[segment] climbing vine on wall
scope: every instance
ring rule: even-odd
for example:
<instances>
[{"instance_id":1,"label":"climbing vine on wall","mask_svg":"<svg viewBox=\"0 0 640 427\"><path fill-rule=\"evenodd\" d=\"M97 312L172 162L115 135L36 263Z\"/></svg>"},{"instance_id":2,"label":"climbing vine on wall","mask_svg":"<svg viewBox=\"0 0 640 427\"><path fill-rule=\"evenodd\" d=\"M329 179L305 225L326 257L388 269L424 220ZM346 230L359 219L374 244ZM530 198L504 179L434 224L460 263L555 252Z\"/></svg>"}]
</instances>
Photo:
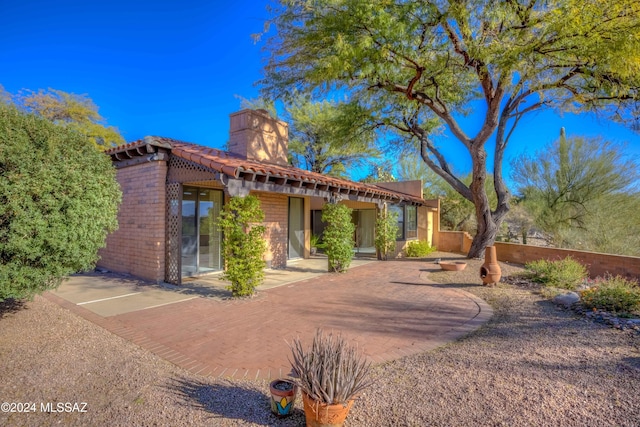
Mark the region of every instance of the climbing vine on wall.
<instances>
[{"instance_id":1,"label":"climbing vine on wall","mask_svg":"<svg viewBox=\"0 0 640 427\"><path fill-rule=\"evenodd\" d=\"M326 224L323 236L323 241L325 245L325 251L328 257L329 269L330 272L345 272L350 265L353 254L355 225L352 222L352 210L343 204L328 203L323 206L322 221Z\"/></svg>"},{"instance_id":2,"label":"climbing vine on wall","mask_svg":"<svg viewBox=\"0 0 640 427\"><path fill-rule=\"evenodd\" d=\"M375 244L379 260L386 260L395 253L398 230L398 217L396 212L392 212L387 209L383 209L378 212L378 215L376 220L375 237Z\"/></svg>"},{"instance_id":3,"label":"climbing vine on wall","mask_svg":"<svg viewBox=\"0 0 640 427\"><path fill-rule=\"evenodd\" d=\"M264 256L267 246L264 236L266 229L262 224L265 213L261 210L259 198L250 195L245 197L232 197L220 214L218 225L223 234L222 248L225 261L225 270L223 274L223 278L230 281L231 285L227 287L232 293L234 297L252 296L257 286L261 284L264 278L264 271L265 265Z\"/></svg>"}]
</instances>

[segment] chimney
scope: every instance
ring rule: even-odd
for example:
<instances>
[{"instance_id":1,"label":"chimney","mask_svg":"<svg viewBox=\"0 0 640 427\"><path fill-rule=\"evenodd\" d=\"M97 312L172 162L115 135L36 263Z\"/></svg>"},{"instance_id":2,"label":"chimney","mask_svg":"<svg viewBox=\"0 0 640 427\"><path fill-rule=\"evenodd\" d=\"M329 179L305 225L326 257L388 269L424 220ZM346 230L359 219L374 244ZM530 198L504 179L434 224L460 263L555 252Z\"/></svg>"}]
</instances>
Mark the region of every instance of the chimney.
<instances>
[{"instance_id":1,"label":"chimney","mask_svg":"<svg viewBox=\"0 0 640 427\"><path fill-rule=\"evenodd\" d=\"M288 126L285 122L272 118L266 110L255 110L245 109L230 115L230 138L228 146L230 152L241 156L247 159L284 166L288 166Z\"/></svg>"}]
</instances>

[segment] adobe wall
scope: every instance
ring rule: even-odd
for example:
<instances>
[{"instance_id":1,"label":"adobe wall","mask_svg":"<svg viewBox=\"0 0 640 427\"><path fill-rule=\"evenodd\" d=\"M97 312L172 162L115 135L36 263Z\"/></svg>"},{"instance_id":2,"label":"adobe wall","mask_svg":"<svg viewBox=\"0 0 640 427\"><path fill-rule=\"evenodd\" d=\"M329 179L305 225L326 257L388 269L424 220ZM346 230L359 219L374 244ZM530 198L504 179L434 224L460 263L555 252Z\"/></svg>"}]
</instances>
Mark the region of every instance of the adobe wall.
<instances>
[{"instance_id":1,"label":"adobe wall","mask_svg":"<svg viewBox=\"0 0 640 427\"><path fill-rule=\"evenodd\" d=\"M433 233L429 232L433 230L429 226L429 219L433 220L433 215L430 215L429 207L417 207L417 236L418 240L427 240L431 246L433 243Z\"/></svg>"},{"instance_id":2,"label":"adobe wall","mask_svg":"<svg viewBox=\"0 0 640 427\"><path fill-rule=\"evenodd\" d=\"M460 253L466 253L470 247L471 236L467 232L453 231L439 231L436 246L438 251ZM463 250L467 246L467 251ZM470 241L468 243L464 240Z\"/></svg>"},{"instance_id":3,"label":"adobe wall","mask_svg":"<svg viewBox=\"0 0 640 427\"><path fill-rule=\"evenodd\" d=\"M586 266L591 277L602 276L606 274L619 275L640 278L640 257L625 256L567 249L554 248L501 242L495 242L497 256L499 261L521 264L541 259L554 260L561 259L570 256ZM468 233L455 231L440 231L438 250L446 252L466 253L469 251L472 239Z\"/></svg>"},{"instance_id":4,"label":"adobe wall","mask_svg":"<svg viewBox=\"0 0 640 427\"><path fill-rule=\"evenodd\" d=\"M271 117L268 112L261 110L249 110L245 109L230 115L230 134L228 146L230 152L237 154L247 159L276 164L283 166L288 166L288 125L284 122Z\"/></svg>"},{"instance_id":5,"label":"adobe wall","mask_svg":"<svg viewBox=\"0 0 640 427\"><path fill-rule=\"evenodd\" d=\"M100 260L97 265L112 271L130 274L157 283L164 280L165 264L165 220L166 198L165 186L167 167L166 161L154 161L123 168L117 170L117 178L123 194L122 204L120 206L118 216L119 229L107 236L106 247L99 251Z\"/></svg>"},{"instance_id":6,"label":"adobe wall","mask_svg":"<svg viewBox=\"0 0 640 427\"><path fill-rule=\"evenodd\" d=\"M593 252L554 248L500 242L496 242L495 245L498 258L500 261L504 261L521 264L540 259L557 260L570 256L586 266L591 277L602 276L608 273L614 275L630 276L640 278L640 257L623 256Z\"/></svg>"},{"instance_id":7,"label":"adobe wall","mask_svg":"<svg viewBox=\"0 0 640 427\"><path fill-rule=\"evenodd\" d=\"M410 181L405 181L383 182L379 182L373 183L377 186L393 191L399 192L413 196L419 198L423 198L423 184L421 180L414 180Z\"/></svg>"}]
</instances>

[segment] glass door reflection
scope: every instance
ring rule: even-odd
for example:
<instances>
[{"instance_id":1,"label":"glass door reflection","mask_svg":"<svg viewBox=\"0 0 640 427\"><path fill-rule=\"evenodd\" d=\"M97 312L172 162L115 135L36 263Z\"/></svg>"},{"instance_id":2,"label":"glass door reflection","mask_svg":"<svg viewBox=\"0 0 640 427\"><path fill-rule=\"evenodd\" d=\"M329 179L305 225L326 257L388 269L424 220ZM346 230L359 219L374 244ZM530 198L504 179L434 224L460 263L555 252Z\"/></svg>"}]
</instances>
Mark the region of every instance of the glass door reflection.
<instances>
[{"instance_id":1,"label":"glass door reflection","mask_svg":"<svg viewBox=\"0 0 640 427\"><path fill-rule=\"evenodd\" d=\"M217 227L217 220L221 210L223 201L223 192L218 190L185 187L183 191L182 208L182 276L191 276L204 273L221 270L223 266L221 250L221 234Z\"/></svg>"}]
</instances>

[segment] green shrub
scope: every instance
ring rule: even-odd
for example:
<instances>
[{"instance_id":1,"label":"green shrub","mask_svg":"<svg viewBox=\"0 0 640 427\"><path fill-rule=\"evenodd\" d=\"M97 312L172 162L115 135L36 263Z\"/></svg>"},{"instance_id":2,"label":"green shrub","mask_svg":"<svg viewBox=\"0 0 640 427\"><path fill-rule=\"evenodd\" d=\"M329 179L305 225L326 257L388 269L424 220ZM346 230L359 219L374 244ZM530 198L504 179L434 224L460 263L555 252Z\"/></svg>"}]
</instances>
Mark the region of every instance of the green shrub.
<instances>
[{"instance_id":1,"label":"green shrub","mask_svg":"<svg viewBox=\"0 0 640 427\"><path fill-rule=\"evenodd\" d=\"M263 237L266 229L261 223L264 219L264 214L260 207L260 200L254 196L245 197L232 197L229 202L225 205L218 221L218 225L224 236L222 243L223 254L225 261L225 270L222 277L232 283L226 288L231 290L234 297L250 296L255 292L255 288L263 282L265 265L264 257L267 247L266 242Z\"/></svg>"},{"instance_id":2,"label":"green shrub","mask_svg":"<svg viewBox=\"0 0 640 427\"><path fill-rule=\"evenodd\" d=\"M595 308L618 313L629 313L640 310L640 288L637 282L632 281L619 276L605 278L595 286L581 292L581 300L583 305L588 308Z\"/></svg>"},{"instance_id":3,"label":"green shrub","mask_svg":"<svg viewBox=\"0 0 640 427\"><path fill-rule=\"evenodd\" d=\"M354 247L353 235L355 231L355 226L352 222L352 210L342 204L328 203L323 206L322 221L326 224L323 236L323 241L325 245L325 251L328 257L329 271L338 272L345 272L350 265L353 254L353 245Z\"/></svg>"},{"instance_id":4,"label":"green shrub","mask_svg":"<svg viewBox=\"0 0 640 427\"><path fill-rule=\"evenodd\" d=\"M323 249L325 248L325 244L323 243L319 235L312 234L310 238L310 246L319 249Z\"/></svg>"},{"instance_id":5,"label":"green shrub","mask_svg":"<svg viewBox=\"0 0 640 427\"><path fill-rule=\"evenodd\" d=\"M561 260L552 261L548 260L538 260L526 264L525 267L529 272L531 278L535 281L543 284L547 286L573 290L587 277L587 270L583 265L569 256Z\"/></svg>"},{"instance_id":6,"label":"green shrub","mask_svg":"<svg viewBox=\"0 0 640 427\"><path fill-rule=\"evenodd\" d=\"M18 299L29 298L48 289L56 288L67 274L92 269L98 259L97 250L104 246L107 234L117 228L117 210L122 197L115 175L115 171L108 156L94 148L90 141L79 133L55 124L41 117L19 112L16 108L0 105L0 301L10 298Z\"/></svg>"},{"instance_id":7,"label":"green shrub","mask_svg":"<svg viewBox=\"0 0 640 427\"><path fill-rule=\"evenodd\" d=\"M424 257L428 255L436 250L436 248L431 246L427 240L415 240L417 241L412 241L408 243L406 249L406 253L407 257L415 258L416 257Z\"/></svg>"},{"instance_id":8,"label":"green shrub","mask_svg":"<svg viewBox=\"0 0 640 427\"><path fill-rule=\"evenodd\" d=\"M396 245L396 240L398 232L398 216L396 212L389 211L387 208L379 211L376 221L375 228L375 245L379 260L388 260L389 254L395 253Z\"/></svg>"}]
</instances>

